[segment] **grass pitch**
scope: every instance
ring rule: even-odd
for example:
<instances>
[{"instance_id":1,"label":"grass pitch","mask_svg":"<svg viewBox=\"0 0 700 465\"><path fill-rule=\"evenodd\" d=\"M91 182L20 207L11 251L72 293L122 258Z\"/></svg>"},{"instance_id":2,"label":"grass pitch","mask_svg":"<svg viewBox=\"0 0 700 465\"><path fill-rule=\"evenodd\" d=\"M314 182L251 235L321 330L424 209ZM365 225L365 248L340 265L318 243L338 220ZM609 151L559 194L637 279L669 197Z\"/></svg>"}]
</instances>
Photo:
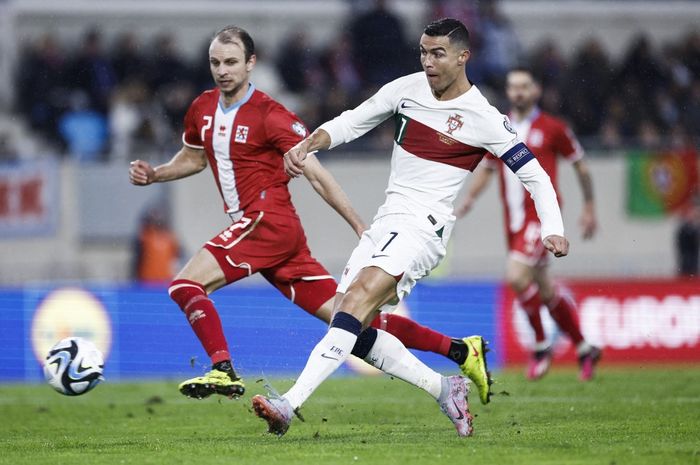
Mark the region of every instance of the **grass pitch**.
<instances>
[{"instance_id":1,"label":"grass pitch","mask_svg":"<svg viewBox=\"0 0 700 465\"><path fill-rule=\"evenodd\" d=\"M243 400L213 399L198 401L183 398L176 390L177 382L145 383L106 383L83 397L69 398L57 394L44 385L0 387L0 464L8 464L340 464L434 464L438 463L486 465L497 464L700 464L700 367L687 367L672 369L643 367L626 369L603 367L597 380L587 384L577 382L575 371L555 371L538 383L527 383L520 372L499 373L493 403L481 407L475 395L471 405L475 418L475 437L458 439L452 425L429 396L399 381L386 378L333 378L321 387L302 410L307 422L295 420L288 434L281 439L265 433L266 426L251 413L250 397L264 389L253 379L248 379L248 393ZM289 380L279 380L273 384L283 390L291 384Z\"/></svg>"}]
</instances>

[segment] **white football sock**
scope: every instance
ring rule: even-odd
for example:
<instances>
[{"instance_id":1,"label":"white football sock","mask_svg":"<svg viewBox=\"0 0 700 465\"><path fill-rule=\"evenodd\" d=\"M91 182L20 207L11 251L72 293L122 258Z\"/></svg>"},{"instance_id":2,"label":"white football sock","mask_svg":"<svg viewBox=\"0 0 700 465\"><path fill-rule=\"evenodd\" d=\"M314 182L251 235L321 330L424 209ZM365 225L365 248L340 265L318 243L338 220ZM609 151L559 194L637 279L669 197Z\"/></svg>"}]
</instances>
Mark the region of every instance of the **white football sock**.
<instances>
[{"instance_id":1,"label":"white football sock","mask_svg":"<svg viewBox=\"0 0 700 465\"><path fill-rule=\"evenodd\" d=\"M547 350L550 346L550 344L548 340L547 340L540 342L536 342L534 349L535 352Z\"/></svg>"},{"instance_id":2,"label":"white football sock","mask_svg":"<svg viewBox=\"0 0 700 465\"><path fill-rule=\"evenodd\" d=\"M377 338L372 348L366 357L365 361L388 374L403 380L426 391L437 400L441 394L443 376L429 368L417 358L394 336L382 330L377 330Z\"/></svg>"},{"instance_id":3,"label":"white football sock","mask_svg":"<svg viewBox=\"0 0 700 465\"><path fill-rule=\"evenodd\" d=\"M591 351L591 346L584 340L579 343L576 348L577 354L580 357L586 354Z\"/></svg>"},{"instance_id":4,"label":"white football sock","mask_svg":"<svg viewBox=\"0 0 700 465\"><path fill-rule=\"evenodd\" d=\"M348 357L357 339L357 335L343 329L332 327L311 352L305 367L292 388L282 396L290 402L294 410L300 407L323 381L339 367Z\"/></svg>"}]
</instances>

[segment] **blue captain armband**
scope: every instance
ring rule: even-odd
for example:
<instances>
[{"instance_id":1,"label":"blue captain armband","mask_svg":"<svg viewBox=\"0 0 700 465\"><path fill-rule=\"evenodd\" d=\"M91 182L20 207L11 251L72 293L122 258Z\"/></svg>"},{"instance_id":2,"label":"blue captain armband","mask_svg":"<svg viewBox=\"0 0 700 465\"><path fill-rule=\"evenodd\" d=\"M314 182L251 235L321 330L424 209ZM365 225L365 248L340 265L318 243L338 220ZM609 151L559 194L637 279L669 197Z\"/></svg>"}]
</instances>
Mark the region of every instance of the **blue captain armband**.
<instances>
[{"instance_id":1,"label":"blue captain armband","mask_svg":"<svg viewBox=\"0 0 700 465\"><path fill-rule=\"evenodd\" d=\"M535 158L533 154L523 142L517 144L507 151L504 155L500 157L509 169L515 173L528 162L534 158Z\"/></svg>"}]
</instances>

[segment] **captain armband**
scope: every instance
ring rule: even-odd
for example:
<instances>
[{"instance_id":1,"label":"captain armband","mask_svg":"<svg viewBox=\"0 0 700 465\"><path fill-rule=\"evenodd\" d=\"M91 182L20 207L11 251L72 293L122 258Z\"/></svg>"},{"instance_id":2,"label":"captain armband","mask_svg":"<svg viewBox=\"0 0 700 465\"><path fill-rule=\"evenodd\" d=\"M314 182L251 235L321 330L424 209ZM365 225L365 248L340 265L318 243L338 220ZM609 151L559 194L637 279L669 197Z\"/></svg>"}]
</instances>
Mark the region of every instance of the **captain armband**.
<instances>
[{"instance_id":1,"label":"captain armband","mask_svg":"<svg viewBox=\"0 0 700 465\"><path fill-rule=\"evenodd\" d=\"M517 144L507 151L504 155L500 157L509 169L515 173L524 165L535 157L528 147L523 142Z\"/></svg>"}]
</instances>

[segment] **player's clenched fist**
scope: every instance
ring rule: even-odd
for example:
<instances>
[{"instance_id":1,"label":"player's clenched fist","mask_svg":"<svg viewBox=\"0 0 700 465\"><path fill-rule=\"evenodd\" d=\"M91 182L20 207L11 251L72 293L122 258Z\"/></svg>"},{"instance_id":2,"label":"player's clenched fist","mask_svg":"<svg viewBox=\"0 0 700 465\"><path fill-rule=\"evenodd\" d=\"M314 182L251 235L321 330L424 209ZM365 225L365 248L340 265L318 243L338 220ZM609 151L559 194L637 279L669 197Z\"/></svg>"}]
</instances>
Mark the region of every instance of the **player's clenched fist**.
<instances>
[{"instance_id":1,"label":"player's clenched fist","mask_svg":"<svg viewBox=\"0 0 700 465\"><path fill-rule=\"evenodd\" d=\"M151 165L148 162L140 160L135 160L130 163L129 176L131 184L144 186L151 184L155 179L155 171Z\"/></svg>"},{"instance_id":2,"label":"player's clenched fist","mask_svg":"<svg viewBox=\"0 0 700 465\"><path fill-rule=\"evenodd\" d=\"M305 138L284 154L284 160L285 172L291 177L297 177L303 174L304 162L308 153L310 142L309 138Z\"/></svg>"},{"instance_id":3,"label":"player's clenched fist","mask_svg":"<svg viewBox=\"0 0 700 465\"><path fill-rule=\"evenodd\" d=\"M556 235L551 235L546 237L543 241L545 248L551 252L557 257L562 257L567 255L569 250L569 242L565 237Z\"/></svg>"}]
</instances>

